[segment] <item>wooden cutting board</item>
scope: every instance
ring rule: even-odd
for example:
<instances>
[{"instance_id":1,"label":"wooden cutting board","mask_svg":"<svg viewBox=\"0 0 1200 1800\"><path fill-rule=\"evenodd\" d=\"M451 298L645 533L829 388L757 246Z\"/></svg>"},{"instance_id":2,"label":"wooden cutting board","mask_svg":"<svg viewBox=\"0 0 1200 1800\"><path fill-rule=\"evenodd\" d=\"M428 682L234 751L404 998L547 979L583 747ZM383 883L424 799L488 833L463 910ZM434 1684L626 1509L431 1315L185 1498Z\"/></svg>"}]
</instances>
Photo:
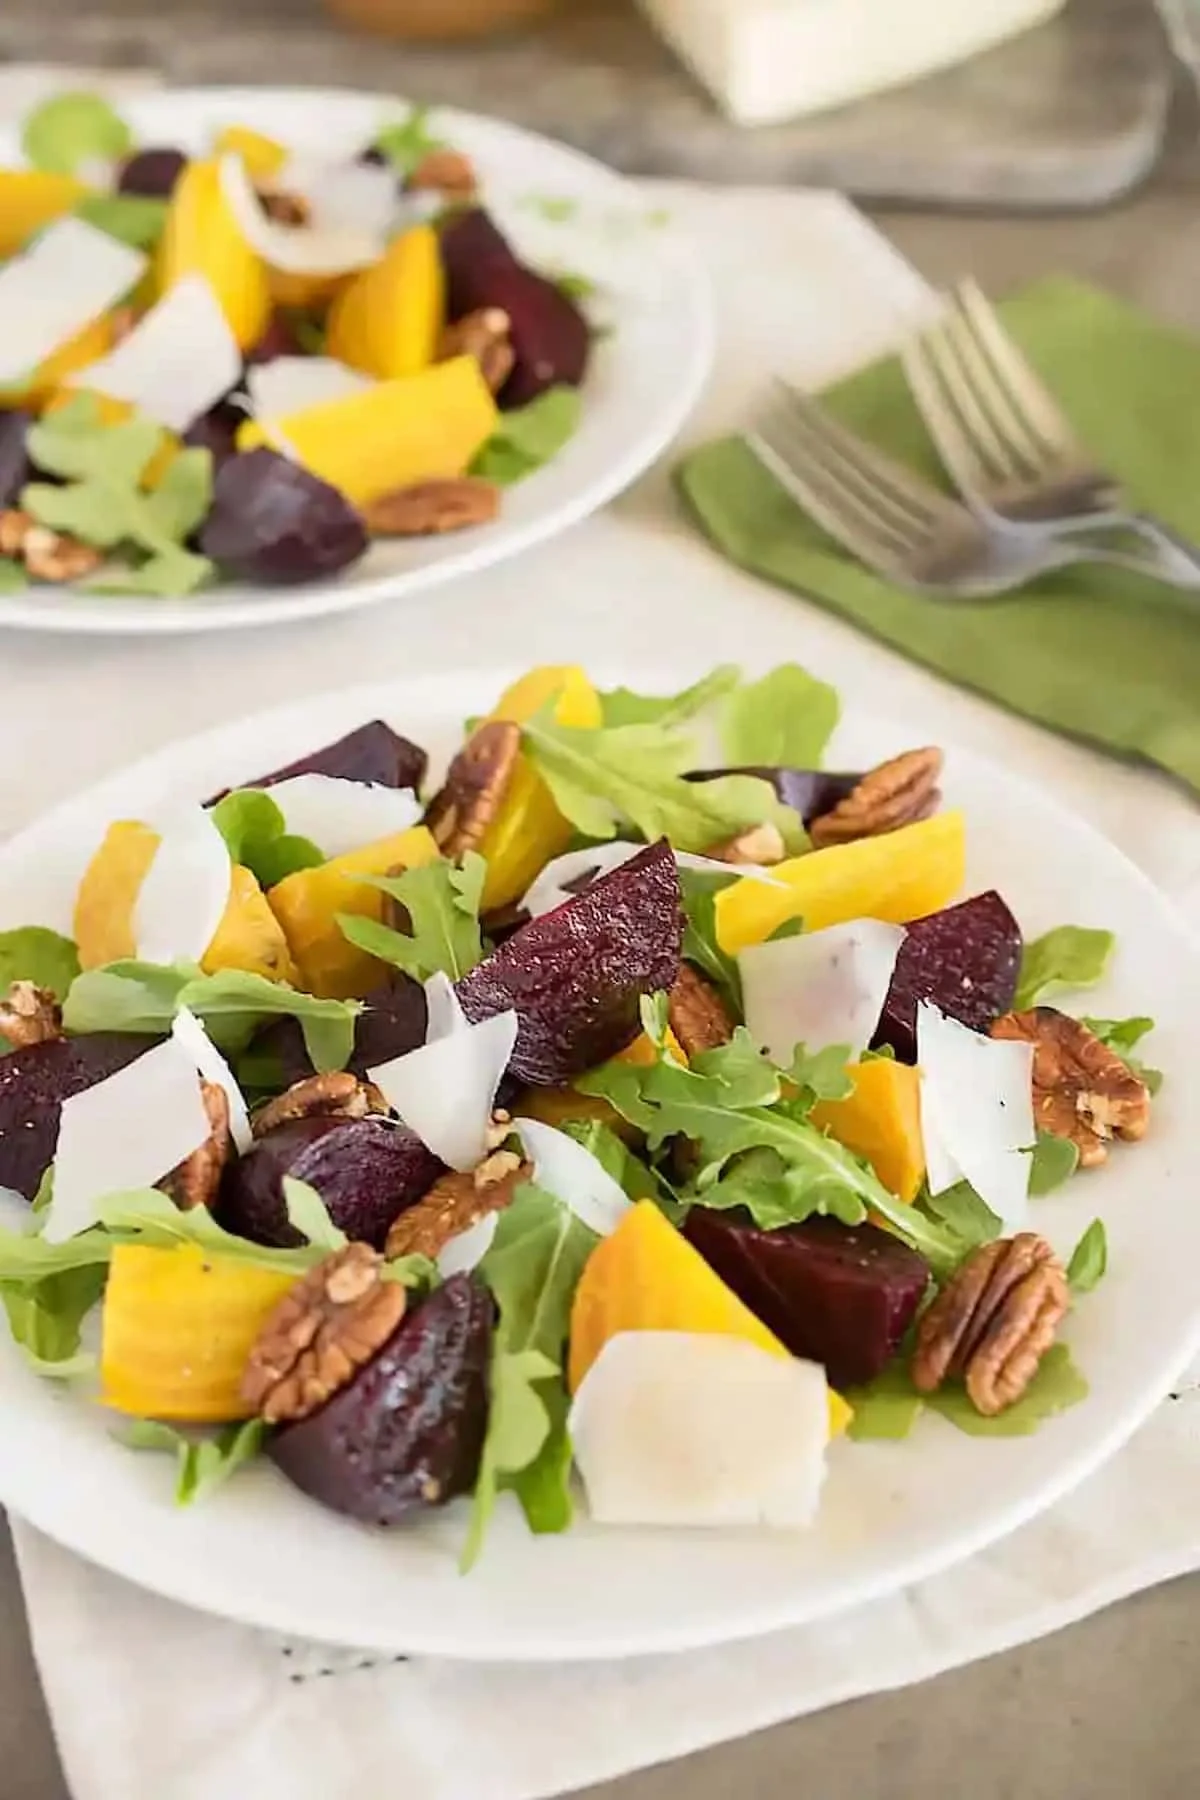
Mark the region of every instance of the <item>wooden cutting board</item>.
<instances>
[{"instance_id":1,"label":"wooden cutting board","mask_svg":"<svg viewBox=\"0 0 1200 1800\"><path fill-rule=\"evenodd\" d=\"M6 0L0 12L0 57L44 59L48 44L57 60L155 67L177 82L264 82L359 86L496 113L574 144L631 173L731 183L831 186L871 200L1041 209L1098 207L1120 196L1150 171L1161 146L1171 84L1169 60L1152 0L1076 0L1054 21L951 72L804 123L746 131L729 125L648 28L629 0L562 0L561 11L539 30L474 46L418 47L353 33L331 23L315 0Z\"/></svg>"}]
</instances>

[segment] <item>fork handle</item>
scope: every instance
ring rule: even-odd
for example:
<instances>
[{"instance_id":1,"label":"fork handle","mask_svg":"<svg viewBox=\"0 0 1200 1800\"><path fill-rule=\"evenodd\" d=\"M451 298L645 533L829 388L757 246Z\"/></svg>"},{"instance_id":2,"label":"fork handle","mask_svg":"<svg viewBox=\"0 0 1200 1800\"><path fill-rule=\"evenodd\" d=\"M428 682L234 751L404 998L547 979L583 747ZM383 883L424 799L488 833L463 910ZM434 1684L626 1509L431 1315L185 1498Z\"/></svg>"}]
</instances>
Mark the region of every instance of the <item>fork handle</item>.
<instances>
[{"instance_id":1,"label":"fork handle","mask_svg":"<svg viewBox=\"0 0 1200 1800\"><path fill-rule=\"evenodd\" d=\"M1099 560L1115 565L1133 568L1142 573L1153 572L1172 585L1186 589L1200 586L1200 546L1151 513L1112 509L1079 516L1073 520L1060 522L1047 528L1047 535L1073 542L1083 539L1100 553ZM1092 534L1116 530L1127 532L1141 541L1155 554L1155 569L1151 572L1144 557L1117 549Z\"/></svg>"}]
</instances>

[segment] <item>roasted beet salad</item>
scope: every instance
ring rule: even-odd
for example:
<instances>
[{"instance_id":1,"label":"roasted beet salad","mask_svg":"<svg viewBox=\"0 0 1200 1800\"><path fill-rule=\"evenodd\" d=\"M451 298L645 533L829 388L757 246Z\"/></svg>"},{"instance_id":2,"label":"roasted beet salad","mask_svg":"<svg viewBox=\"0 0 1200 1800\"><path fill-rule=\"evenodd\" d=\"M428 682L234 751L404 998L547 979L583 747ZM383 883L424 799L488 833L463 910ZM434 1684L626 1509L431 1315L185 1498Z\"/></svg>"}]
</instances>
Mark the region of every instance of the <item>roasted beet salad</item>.
<instances>
[{"instance_id":1,"label":"roasted beet salad","mask_svg":"<svg viewBox=\"0 0 1200 1800\"><path fill-rule=\"evenodd\" d=\"M128 124L98 95L71 92L47 100L24 121L25 167L0 170L0 592L34 583L77 584L91 591L178 598L227 579L274 586L330 577L358 562L373 541L469 531L498 517L505 490L557 456L575 432L596 332L583 307L594 285L582 276L533 268L489 213L483 173L418 110L380 127L374 141L338 155L286 145L233 121L195 150L134 143Z\"/></svg>"},{"instance_id":2,"label":"roasted beet salad","mask_svg":"<svg viewBox=\"0 0 1200 1800\"><path fill-rule=\"evenodd\" d=\"M509 1489L535 1533L567 1530L578 1491L597 1525L805 1527L817 1512L827 1462L869 1439L917 1435L905 1456L951 1425L980 1436L1029 1432L1087 1392L1063 1332L1070 1311L1106 1272L1104 1224L1063 1246L1051 1190L1145 1134L1159 1077L1136 1054L1152 1020L1074 1017L1060 998L1102 981L1115 944L1106 930L1066 923L1029 942L1000 892L963 895L968 820L941 802L942 753L920 746L869 767L821 770L840 710L832 689L790 664L754 681L724 666L674 696L598 690L580 667L535 668L500 696L439 773L398 721L373 720L248 781L215 767L208 789L108 823L81 869L71 938L34 921L0 935L0 1177L16 1216L0 1236L0 1288L13 1338L40 1375L75 1381L130 1447L171 1451L185 1503L256 1458L335 1512L389 1528L463 1498L463 1567L478 1556L499 1495Z\"/></svg>"}]
</instances>

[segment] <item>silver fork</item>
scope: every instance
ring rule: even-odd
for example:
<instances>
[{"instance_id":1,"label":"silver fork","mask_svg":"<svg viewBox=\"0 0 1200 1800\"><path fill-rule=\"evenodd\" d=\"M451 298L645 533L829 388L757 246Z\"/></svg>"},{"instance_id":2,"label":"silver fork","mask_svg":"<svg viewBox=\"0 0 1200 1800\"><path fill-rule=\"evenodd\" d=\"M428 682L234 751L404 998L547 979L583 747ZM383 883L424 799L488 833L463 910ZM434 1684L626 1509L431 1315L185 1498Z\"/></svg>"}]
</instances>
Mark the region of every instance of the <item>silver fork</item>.
<instances>
[{"instance_id":1,"label":"silver fork","mask_svg":"<svg viewBox=\"0 0 1200 1800\"><path fill-rule=\"evenodd\" d=\"M1119 530L1151 546L1162 560L1165 580L1177 566L1188 583L1200 564L1200 549L1158 519L1129 506L1118 480L1098 465L1076 436L1061 407L1025 357L976 283L965 280L946 296L942 316L903 345L901 355L909 387L943 461L966 503L988 523L1043 539L1084 531Z\"/></svg>"},{"instance_id":2,"label":"silver fork","mask_svg":"<svg viewBox=\"0 0 1200 1800\"><path fill-rule=\"evenodd\" d=\"M1151 577L1164 578L1157 557L1140 555L1081 540L1062 541L1031 539L1020 533L997 529L832 418L816 401L780 381L772 402L745 437L751 449L799 506L859 561L905 588L949 599L998 596L1021 588L1043 573L1082 563L1113 563ZM1200 592L1200 570L1191 565L1192 585Z\"/></svg>"}]
</instances>

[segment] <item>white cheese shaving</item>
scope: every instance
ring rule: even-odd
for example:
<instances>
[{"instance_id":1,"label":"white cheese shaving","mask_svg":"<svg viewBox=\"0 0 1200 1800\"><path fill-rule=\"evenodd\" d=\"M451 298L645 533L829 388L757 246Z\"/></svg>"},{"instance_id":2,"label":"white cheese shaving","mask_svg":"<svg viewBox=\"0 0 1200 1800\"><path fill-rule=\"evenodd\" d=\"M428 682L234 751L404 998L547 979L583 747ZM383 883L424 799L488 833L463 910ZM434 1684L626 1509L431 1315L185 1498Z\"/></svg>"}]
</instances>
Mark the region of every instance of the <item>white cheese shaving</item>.
<instances>
[{"instance_id":1,"label":"white cheese shaving","mask_svg":"<svg viewBox=\"0 0 1200 1800\"><path fill-rule=\"evenodd\" d=\"M834 1045L847 1045L855 1058L868 1046L878 1024L905 934L903 928L867 918L808 933L748 947L737 958L742 985L746 1026L755 1040L778 1065L787 1066L798 1043L813 1053Z\"/></svg>"},{"instance_id":2,"label":"white cheese shaving","mask_svg":"<svg viewBox=\"0 0 1200 1800\"><path fill-rule=\"evenodd\" d=\"M202 1021L186 1007L180 1007L172 1023L172 1036L190 1056L201 1080L223 1089L228 1103L230 1135L239 1155L245 1154L251 1147L253 1140L247 1105L237 1080L224 1056L212 1042Z\"/></svg>"},{"instance_id":3,"label":"white cheese shaving","mask_svg":"<svg viewBox=\"0 0 1200 1800\"><path fill-rule=\"evenodd\" d=\"M311 227L323 231L360 231L383 242L410 220L416 222L425 211L423 200L403 195L394 169L349 159L332 160L299 154L291 157L268 184L276 192L297 197L305 202Z\"/></svg>"},{"instance_id":4,"label":"white cheese shaving","mask_svg":"<svg viewBox=\"0 0 1200 1800\"><path fill-rule=\"evenodd\" d=\"M565 1133L545 1123L529 1119L516 1118L512 1125L533 1168L533 1181L567 1206L587 1227L602 1237L611 1234L632 1205L622 1188L587 1149Z\"/></svg>"},{"instance_id":5,"label":"white cheese shaving","mask_svg":"<svg viewBox=\"0 0 1200 1800\"><path fill-rule=\"evenodd\" d=\"M241 377L242 357L210 282L196 274L179 279L110 353L71 377L71 384L129 403L170 430L182 434L231 390Z\"/></svg>"},{"instance_id":6,"label":"white cheese shaving","mask_svg":"<svg viewBox=\"0 0 1200 1800\"><path fill-rule=\"evenodd\" d=\"M621 1333L611 1338L583 1380L571 1407L568 1429L593 1520L601 1524L673 1527L805 1527L812 1523L819 1505L829 1433L828 1388L820 1366L775 1355L743 1339L719 1335L640 1331Z\"/></svg>"},{"instance_id":7,"label":"white cheese shaving","mask_svg":"<svg viewBox=\"0 0 1200 1800\"><path fill-rule=\"evenodd\" d=\"M438 1271L444 1281L457 1274L470 1272L476 1268L489 1251L495 1238L499 1222L499 1213L492 1211L445 1244L436 1259Z\"/></svg>"},{"instance_id":8,"label":"white cheese shaving","mask_svg":"<svg viewBox=\"0 0 1200 1800\"><path fill-rule=\"evenodd\" d=\"M132 923L137 959L153 963L200 962L220 926L230 896L232 869L228 849L209 811L197 805L176 810L159 821L149 821L160 834L160 843L136 898Z\"/></svg>"},{"instance_id":9,"label":"white cheese shaving","mask_svg":"<svg viewBox=\"0 0 1200 1800\"><path fill-rule=\"evenodd\" d=\"M251 413L260 420L277 420L325 403L341 399L375 385L372 380L333 358L321 356L281 356L264 363L251 365L245 376Z\"/></svg>"},{"instance_id":10,"label":"white cheese shaving","mask_svg":"<svg viewBox=\"0 0 1200 1800\"><path fill-rule=\"evenodd\" d=\"M163 1179L208 1138L210 1130L194 1056L173 1036L113 1075L63 1102L53 1168L53 1196L44 1218L43 1235L47 1242L59 1244L96 1223L101 1202L116 1194L151 1187Z\"/></svg>"},{"instance_id":11,"label":"white cheese shaving","mask_svg":"<svg viewBox=\"0 0 1200 1800\"><path fill-rule=\"evenodd\" d=\"M224 196L239 230L255 252L273 269L298 275L333 277L369 266L379 259L386 244L381 234L354 226L283 225L271 219L260 201L240 156L230 152L220 158L220 179Z\"/></svg>"},{"instance_id":12,"label":"white cheese shaving","mask_svg":"<svg viewBox=\"0 0 1200 1800\"><path fill-rule=\"evenodd\" d=\"M31 376L46 359L121 301L136 286L147 266L147 257L80 219L66 217L47 227L27 249L0 268L0 385L16 384Z\"/></svg>"},{"instance_id":13,"label":"white cheese shaving","mask_svg":"<svg viewBox=\"0 0 1200 1800\"><path fill-rule=\"evenodd\" d=\"M424 811L412 789L398 789L313 773L287 778L268 789L270 799L281 809L288 833L311 839L327 857L333 858L404 831L419 823Z\"/></svg>"},{"instance_id":14,"label":"white cheese shaving","mask_svg":"<svg viewBox=\"0 0 1200 1800\"><path fill-rule=\"evenodd\" d=\"M577 897L569 885L590 875L597 879L622 866L646 848L645 844L616 841L565 853L545 866L522 899L520 907L534 919ZM716 872L732 879L743 877L776 886L784 885L767 869L754 865L732 865L693 854L675 851L676 867Z\"/></svg>"},{"instance_id":15,"label":"white cheese shaving","mask_svg":"<svg viewBox=\"0 0 1200 1800\"><path fill-rule=\"evenodd\" d=\"M921 1076L921 1115L931 1193L938 1194L959 1180L966 1180L1009 1230L1022 1229L1026 1219L1032 1148L1036 1137L1032 1098L1033 1045L978 1035L925 1000L917 1006L917 1053Z\"/></svg>"},{"instance_id":16,"label":"white cheese shaving","mask_svg":"<svg viewBox=\"0 0 1200 1800\"><path fill-rule=\"evenodd\" d=\"M515 1045L518 1027L517 1014L510 1009L476 1024L465 1020L452 985L443 974L426 983L428 1015L425 1045L367 1072L403 1121L442 1162L463 1173L475 1169L487 1153L489 1132L497 1091Z\"/></svg>"}]
</instances>

